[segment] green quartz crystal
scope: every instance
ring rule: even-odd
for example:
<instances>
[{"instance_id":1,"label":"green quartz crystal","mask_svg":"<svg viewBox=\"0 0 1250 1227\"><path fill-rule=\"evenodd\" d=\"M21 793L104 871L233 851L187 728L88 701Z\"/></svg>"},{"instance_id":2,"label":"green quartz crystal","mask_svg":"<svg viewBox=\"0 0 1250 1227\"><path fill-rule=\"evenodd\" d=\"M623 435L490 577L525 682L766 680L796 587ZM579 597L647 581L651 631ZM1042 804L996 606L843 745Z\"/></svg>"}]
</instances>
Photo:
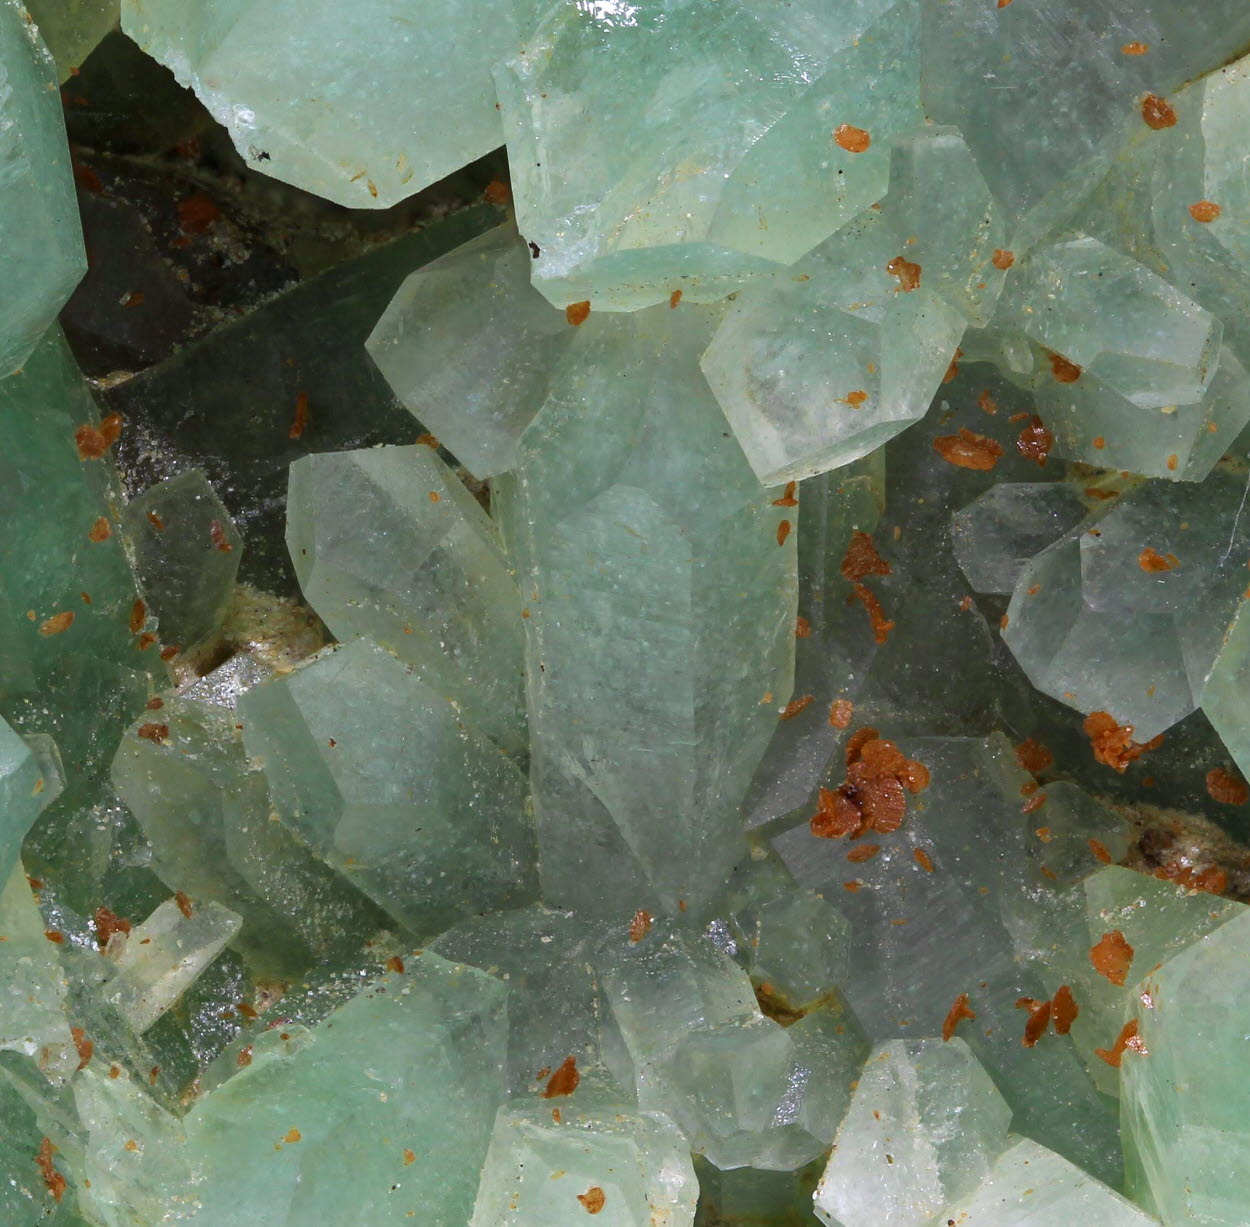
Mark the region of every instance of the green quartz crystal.
<instances>
[{"instance_id":1,"label":"green quartz crystal","mask_svg":"<svg viewBox=\"0 0 1250 1227\"><path fill-rule=\"evenodd\" d=\"M818 1215L832 1227L845 1227L873 1221L884 1227L924 1227L944 1206L970 1193L987 1175L1006 1142L1012 1112L963 1040L956 1038L947 1043L940 1039L896 1040L877 1046L867 1060L814 1200Z\"/></svg>"},{"instance_id":2,"label":"green quartz crystal","mask_svg":"<svg viewBox=\"0 0 1250 1227\"><path fill-rule=\"evenodd\" d=\"M906 256L905 247L882 215L870 210L798 262L791 272L773 282L742 292L702 358L703 370L757 476L766 483L803 478L861 458L923 416L952 359L965 325L963 317L931 292L920 271L918 285L902 282L887 269Z\"/></svg>"},{"instance_id":3,"label":"green quartz crystal","mask_svg":"<svg viewBox=\"0 0 1250 1227\"><path fill-rule=\"evenodd\" d=\"M119 0L30 0L26 6L38 25L40 35L56 62L60 78L64 80L74 73L104 36L117 24L119 16Z\"/></svg>"},{"instance_id":4,"label":"green quartz crystal","mask_svg":"<svg viewBox=\"0 0 1250 1227\"><path fill-rule=\"evenodd\" d=\"M811 1L765 11L734 2L587 6L545 0L533 30L496 71L521 233L537 245L534 282L557 307L588 299L596 309L631 310L667 299L676 290L692 301L713 301L752 279L780 270L884 194L890 137L920 122L916 5L910 0L858 0L833 22ZM868 134L872 146L836 136L844 127ZM775 190L779 175L789 184L784 194Z\"/></svg>"},{"instance_id":5,"label":"green quartz crystal","mask_svg":"<svg viewBox=\"0 0 1250 1227\"><path fill-rule=\"evenodd\" d=\"M134 549L136 574L158 623L163 642L189 650L211 639L221 628L239 568L242 540L227 512L201 471L194 469L157 484L127 504L122 523Z\"/></svg>"},{"instance_id":6,"label":"green quartz crystal","mask_svg":"<svg viewBox=\"0 0 1250 1227\"><path fill-rule=\"evenodd\" d=\"M562 312L555 309L530 283L532 252L511 224L488 231L413 273L400 288L367 341L369 353L401 401L480 479L508 470L515 464L517 440L547 395L552 368L576 336ZM470 356L464 348L468 336L476 337L476 348Z\"/></svg>"},{"instance_id":7,"label":"green quartz crystal","mask_svg":"<svg viewBox=\"0 0 1250 1227\"><path fill-rule=\"evenodd\" d=\"M75 205L67 144L58 103L56 68L38 32L18 0L5 0L0 6L0 164L5 168L0 183L0 283L6 287L0 302L0 380L23 365L87 268Z\"/></svg>"},{"instance_id":8,"label":"green quartz crystal","mask_svg":"<svg viewBox=\"0 0 1250 1227\"><path fill-rule=\"evenodd\" d=\"M363 638L318 655L295 672L270 679L241 696L238 707L247 751L262 762L279 816L320 856L402 923L419 934L430 934L461 916L527 902L535 894L536 874L532 831L523 776L492 742L462 721L452 705L405 664Z\"/></svg>"},{"instance_id":9,"label":"green quartz crystal","mask_svg":"<svg viewBox=\"0 0 1250 1227\"><path fill-rule=\"evenodd\" d=\"M147 52L167 66L228 130L242 158L265 173L352 208L386 208L493 149L501 140L489 70L490 63L511 51L516 38L511 2L487 0L468 10L452 1L423 9L419 20L398 0L370 0L347 11L321 1L311 8L284 0L230 0L190 12L177 0L122 0L122 28Z\"/></svg>"},{"instance_id":10,"label":"green quartz crystal","mask_svg":"<svg viewBox=\"0 0 1250 1227\"><path fill-rule=\"evenodd\" d=\"M7 878L17 863L22 841L39 812L52 796L40 764L30 746L7 723L0 719L0 876Z\"/></svg>"},{"instance_id":11,"label":"green quartz crystal","mask_svg":"<svg viewBox=\"0 0 1250 1227\"><path fill-rule=\"evenodd\" d=\"M310 456L292 465L288 501L287 545L305 596L340 641L365 636L393 651L433 690L445 696L470 722L510 751L525 747L522 684L523 635L520 600L489 517L431 448L411 445Z\"/></svg>"}]
</instances>

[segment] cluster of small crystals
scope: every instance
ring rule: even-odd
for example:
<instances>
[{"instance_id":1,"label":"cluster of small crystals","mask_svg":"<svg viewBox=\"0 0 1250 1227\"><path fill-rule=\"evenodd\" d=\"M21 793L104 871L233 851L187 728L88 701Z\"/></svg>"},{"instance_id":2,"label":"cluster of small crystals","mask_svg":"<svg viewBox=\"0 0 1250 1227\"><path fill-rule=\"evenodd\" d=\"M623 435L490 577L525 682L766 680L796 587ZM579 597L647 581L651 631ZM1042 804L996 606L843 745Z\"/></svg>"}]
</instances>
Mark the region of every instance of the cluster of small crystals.
<instances>
[{"instance_id":1,"label":"cluster of small crystals","mask_svg":"<svg viewBox=\"0 0 1250 1227\"><path fill-rule=\"evenodd\" d=\"M114 459L127 415L99 410L56 321L86 264L56 87L119 16L109 1L0 3L0 1021L0 1218L7 1227L292 1227L418 1223L425 1227L1053 1227L1234 1227L1250 1217L1250 1106L1244 1088L1250 834L1250 516L1250 190L1244 150L1250 115L1250 8L1232 0L792 0L299 0L120 0L121 28L197 94L256 170L346 206L385 208L504 143L512 176L487 201L281 295L133 380L119 403L240 404L222 449L124 502ZM276 650L240 577L262 495L208 480L228 449L288 457L285 548L310 616ZM321 372L266 427L249 368L303 348ZM370 447L319 412L334 395L370 421L397 401L413 413L412 442Z\"/></svg>"}]
</instances>

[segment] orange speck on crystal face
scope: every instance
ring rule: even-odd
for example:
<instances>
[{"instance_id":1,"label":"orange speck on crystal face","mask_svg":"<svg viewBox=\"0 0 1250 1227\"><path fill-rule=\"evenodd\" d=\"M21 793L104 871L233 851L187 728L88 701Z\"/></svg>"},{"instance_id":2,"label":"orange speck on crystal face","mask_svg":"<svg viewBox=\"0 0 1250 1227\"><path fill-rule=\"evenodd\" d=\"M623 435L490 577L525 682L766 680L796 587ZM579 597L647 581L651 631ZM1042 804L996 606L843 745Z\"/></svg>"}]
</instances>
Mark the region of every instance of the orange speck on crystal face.
<instances>
[{"instance_id":1,"label":"orange speck on crystal face","mask_svg":"<svg viewBox=\"0 0 1250 1227\"><path fill-rule=\"evenodd\" d=\"M146 606L142 600L136 600L133 604L131 608L129 620L129 629L132 634L138 633L143 627L146 621Z\"/></svg>"},{"instance_id":2,"label":"orange speck on crystal face","mask_svg":"<svg viewBox=\"0 0 1250 1227\"><path fill-rule=\"evenodd\" d=\"M118 916L107 907L101 906L96 911L94 918L97 945L102 949L107 946L110 939L114 933L130 934L132 928L131 921Z\"/></svg>"},{"instance_id":3,"label":"orange speck on crystal face","mask_svg":"<svg viewBox=\"0 0 1250 1227\"><path fill-rule=\"evenodd\" d=\"M1146 547L1139 553L1138 560L1139 567L1144 571L1150 573L1166 572L1172 570L1179 565L1179 561L1174 554L1162 555L1152 547Z\"/></svg>"},{"instance_id":4,"label":"orange speck on crystal face","mask_svg":"<svg viewBox=\"0 0 1250 1227\"><path fill-rule=\"evenodd\" d=\"M1104 934L1090 950L1089 955L1090 961L1095 970L1117 986L1123 986L1133 959L1134 951L1121 932L1117 929Z\"/></svg>"},{"instance_id":5,"label":"orange speck on crystal face","mask_svg":"<svg viewBox=\"0 0 1250 1227\"><path fill-rule=\"evenodd\" d=\"M1022 769L1035 774L1045 770L1054 764L1054 757L1048 747L1034 739L1029 738L1016 745L1015 752L1017 760Z\"/></svg>"},{"instance_id":6,"label":"orange speck on crystal face","mask_svg":"<svg viewBox=\"0 0 1250 1227\"><path fill-rule=\"evenodd\" d=\"M1015 260L1014 252L1002 249L995 249L991 258L991 262L995 268L1004 271L1011 268L1014 264Z\"/></svg>"},{"instance_id":7,"label":"orange speck on crystal face","mask_svg":"<svg viewBox=\"0 0 1250 1227\"><path fill-rule=\"evenodd\" d=\"M633 917L628 930L630 944L636 944L642 941L648 934L653 924L653 915L643 909L638 909Z\"/></svg>"},{"instance_id":8,"label":"orange speck on crystal face","mask_svg":"<svg viewBox=\"0 0 1250 1227\"><path fill-rule=\"evenodd\" d=\"M1104 450L1106 443L1104 436L1096 436L1092 441L1093 447L1097 450Z\"/></svg>"},{"instance_id":9,"label":"orange speck on crystal face","mask_svg":"<svg viewBox=\"0 0 1250 1227\"><path fill-rule=\"evenodd\" d=\"M854 706L851 701L844 699L838 699L833 702L830 709L828 720L830 726L841 729L846 729L852 721Z\"/></svg>"},{"instance_id":10,"label":"orange speck on crystal face","mask_svg":"<svg viewBox=\"0 0 1250 1227\"><path fill-rule=\"evenodd\" d=\"M784 545L792 529L792 525L788 519L784 519L778 524L776 534L777 544L780 546Z\"/></svg>"},{"instance_id":11,"label":"orange speck on crystal face","mask_svg":"<svg viewBox=\"0 0 1250 1227\"><path fill-rule=\"evenodd\" d=\"M1038 792L1022 805L1022 812L1026 814L1034 812L1046 804L1048 797L1046 793L1042 792Z\"/></svg>"},{"instance_id":12,"label":"orange speck on crystal face","mask_svg":"<svg viewBox=\"0 0 1250 1227\"><path fill-rule=\"evenodd\" d=\"M1095 1055L1112 1067L1120 1068L1124 1051L1130 1049L1144 1056L1149 1054L1138 1035L1138 1024L1136 1020L1131 1020L1125 1024L1111 1049L1095 1049Z\"/></svg>"},{"instance_id":13,"label":"orange speck on crystal face","mask_svg":"<svg viewBox=\"0 0 1250 1227\"><path fill-rule=\"evenodd\" d=\"M588 299L568 305L565 310L566 320L571 326L579 326L584 323L591 313L591 305Z\"/></svg>"},{"instance_id":14,"label":"orange speck on crystal face","mask_svg":"<svg viewBox=\"0 0 1250 1227\"><path fill-rule=\"evenodd\" d=\"M403 1160L405 1166L409 1166L416 1161L416 1155L411 1149L405 1148L403 1151Z\"/></svg>"},{"instance_id":15,"label":"orange speck on crystal face","mask_svg":"<svg viewBox=\"0 0 1250 1227\"><path fill-rule=\"evenodd\" d=\"M1141 115L1147 126L1154 130L1161 130L1174 126L1177 122L1176 112L1167 99L1155 94L1147 94L1143 99L1141 105Z\"/></svg>"},{"instance_id":16,"label":"orange speck on crystal face","mask_svg":"<svg viewBox=\"0 0 1250 1227\"><path fill-rule=\"evenodd\" d=\"M398 974L403 974L405 971L405 964L403 959L399 956L393 955L386 960L385 966L388 971Z\"/></svg>"},{"instance_id":17,"label":"orange speck on crystal face","mask_svg":"<svg viewBox=\"0 0 1250 1227\"><path fill-rule=\"evenodd\" d=\"M842 398L842 402L853 408L857 408L868 400L868 393L862 390L857 390L848 393L846 397Z\"/></svg>"},{"instance_id":18,"label":"orange speck on crystal face","mask_svg":"<svg viewBox=\"0 0 1250 1227\"><path fill-rule=\"evenodd\" d=\"M683 292L680 288L672 292L669 299L669 303L670 309L675 309L682 300Z\"/></svg>"},{"instance_id":19,"label":"orange speck on crystal face","mask_svg":"<svg viewBox=\"0 0 1250 1227\"><path fill-rule=\"evenodd\" d=\"M1054 443L1053 434L1045 428L1040 418L1034 415L1027 426L1022 429L1016 440L1017 451L1027 459L1033 460L1040 466L1045 466L1050 451Z\"/></svg>"},{"instance_id":20,"label":"orange speck on crystal face","mask_svg":"<svg viewBox=\"0 0 1250 1227\"><path fill-rule=\"evenodd\" d=\"M606 1196L603 1189L598 1186L591 1186L586 1193L577 1195L577 1199L584 1207L589 1214L595 1215L602 1211L606 1203Z\"/></svg>"},{"instance_id":21,"label":"orange speck on crystal face","mask_svg":"<svg viewBox=\"0 0 1250 1227\"><path fill-rule=\"evenodd\" d=\"M1133 41L1123 45L1120 50L1122 54L1133 56L1145 55L1149 50L1148 44L1138 41Z\"/></svg>"},{"instance_id":22,"label":"orange speck on crystal face","mask_svg":"<svg viewBox=\"0 0 1250 1227\"><path fill-rule=\"evenodd\" d=\"M112 530L109 522L106 517L101 516L96 519L88 532L88 539L94 543L98 543L107 540L111 535Z\"/></svg>"},{"instance_id":23,"label":"orange speck on crystal face","mask_svg":"<svg viewBox=\"0 0 1250 1227\"><path fill-rule=\"evenodd\" d=\"M193 907L192 900L182 889L175 892L175 902L177 907L184 917L190 918L193 914Z\"/></svg>"},{"instance_id":24,"label":"orange speck on crystal face","mask_svg":"<svg viewBox=\"0 0 1250 1227\"><path fill-rule=\"evenodd\" d=\"M512 200L512 193L509 185L498 179L494 179L488 183L482 194L488 203L498 206L505 206Z\"/></svg>"},{"instance_id":25,"label":"orange speck on crystal face","mask_svg":"<svg viewBox=\"0 0 1250 1227\"><path fill-rule=\"evenodd\" d=\"M308 410L309 400L307 392L301 390L297 395L293 418L288 433L289 439L299 439L306 429L308 422Z\"/></svg>"},{"instance_id":26,"label":"orange speck on crystal face","mask_svg":"<svg viewBox=\"0 0 1250 1227\"><path fill-rule=\"evenodd\" d=\"M1110 864L1112 861L1111 853L1101 841L1091 837L1088 841L1089 846L1095 858L1104 864Z\"/></svg>"},{"instance_id":27,"label":"orange speck on crystal face","mask_svg":"<svg viewBox=\"0 0 1250 1227\"><path fill-rule=\"evenodd\" d=\"M989 389L984 389L978 397L977 402L979 408L988 415L993 415L997 413L998 405L990 393Z\"/></svg>"},{"instance_id":28,"label":"orange speck on crystal face","mask_svg":"<svg viewBox=\"0 0 1250 1227\"><path fill-rule=\"evenodd\" d=\"M68 630L75 620L75 614L71 611L66 611L55 614L43 621L38 628L38 633L45 637L56 635Z\"/></svg>"},{"instance_id":29,"label":"orange speck on crystal face","mask_svg":"<svg viewBox=\"0 0 1250 1227\"><path fill-rule=\"evenodd\" d=\"M1222 211L1220 205L1208 200L1200 200L1188 206L1188 211L1193 220L1200 223L1210 223L1218 219Z\"/></svg>"},{"instance_id":30,"label":"orange speck on crystal face","mask_svg":"<svg viewBox=\"0 0 1250 1227\"><path fill-rule=\"evenodd\" d=\"M916 848L913 852L913 857L915 861L926 873L934 873L934 865L928 853L923 848Z\"/></svg>"},{"instance_id":31,"label":"orange speck on crystal face","mask_svg":"<svg viewBox=\"0 0 1250 1227\"><path fill-rule=\"evenodd\" d=\"M575 1057L570 1054L551 1075L541 1096L547 1099L571 1095L576 1089L580 1081L580 1074L578 1070Z\"/></svg>"},{"instance_id":32,"label":"orange speck on crystal face","mask_svg":"<svg viewBox=\"0 0 1250 1227\"><path fill-rule=\"evenodd\" d=\"M296 1128L290 1128L284 1136L284 1141L290 1144L298 1143L302 1137L301 1131Z\"/></svg>"},{"instance_id":33,"label":"orange speck on crystal face","mask_svg":"<svg viewBox=\"0 0 1250 1227\"><path fill-rule=\"evenodd\" d=\"M1029 1013L1022 1041L1023 1047L1032 1048L1047 1030L1051 1019L1052 1003L1048 1000L1042 1001L1022 996L1016 1003L1016 1009L1027 1009Z\"/></svg>"},{"instance_id":34,"label":"orange speck on crystal face","mask_svg":"<svg viewBox=\"0 0 1250 1227\"><path fill-rule=\"evenodd\" d=\"M1079 1015L1079 1008L1068 985L1062 985L1053 996L1051 1003L1051 1021L1056 1033L1062 1035L1069 1034L1072 1024Z\"/></svg>"},{"instance_id":35,"label":"orange speck on crystal face","mask_svg":"<svg viewBox=\"0 0 1250 1227\"><path fill-rule=\"evenodd\" d=\"M1050 363L1053 378L1060 383L1074 383L1080 379L1082 372L1082 368L1062 355L1055 352L1050 352ZM1097 441L1094 446L1098 446Z\"/></svg>"},{"instance_id":36,"label":"orange speck on crystal face","mask_svg":"<svg viewBox=\"0 0 1250 1227\"><path fill-rule=\"evenodd\" d=\"M805 618L797 615L795 625L795 638L808 638L811 634L811 629L810 622Z\"/></svg>"},{"instance_id":37,"label":"orange speck on crystal face","mask_svg":"<svg viewBox=\"0 0 1250 1227\"><path fill-rule=\"evenodd\" d=\"M78 1070L84 1069L91 1062L94 1048L94 1042L87 1038L82 1028L75 1026L71 1028L71 1034L79 1059Z\"/></svg>"},{"instance_id":38,"label":"orange speck on crystal face","mask_svg":"<svg viewBox=\"0 0 1250 1227\"><path fill-rule=\"evenodd\" d=\"M776 506L789 507L798 505L798 500L795 493L797 488L797 482L791 481L786 484L783 494L779 499L773 501L772 505Z\"/></svg>"},{"instance_id":39,"label":"orange speck on crystal face","mask_svg":"<svg viewBox=\"0 0 1250 1227\"><path fill-rule=\"evenodd\" d=\"M790 701L780 714L780 718L785 720L792 719L798 715L814 702L814 695L806 695Z\"/></svg>"},{"instance_id":40,"label":"orange speck on crystal face","mask_svg":"<svg viewBox=\"0 0 1250 1227\"><path fill-rule=\"evenodd\" d=\"M819 811L809 820L809 828L812 834L820 838L835 839L858 834L867 826L864 814L847 787L843 785L837 789L819 788Z\"/></svg>"},{"instance_id":41,"label":"orange speck on crystal face","mask_svg":"<svg viewBox=\"0 0 1250 1227\"><path fill-rule=\"evenodd\" d=\"M862 888L862 883L857 880L850 880L843 883L844 889L852 893L856 893Z\"/></svg>"},{"instance_id":42,"label":"orange speck on crystal face","mask_svg":"<svg viewBox=\"0 0 1250 1227\"><path fill-rule=\"evenodd\" d=\"M955 353L950 362L942 380L943 384L947 384L951 382L958 376L959 370L958 363L964 352L961 348L957 347Z\"/></svg>"},{"instance_id":43,"label":"orange speck on crystal face","mask_svg":"<svg viewBox=\"0 0 1250 1227\"><path fill-rule=\"evenodd\" d=\"M1095 760L1123 774L1131 762L1163 743L1162 734L1146 743L1138 743L1132 740L1133 726L1127 725L1121 726L1109 713L1100 711L1089 714L1083 723L1084 732L1089 739Z\"/></svg>"},{"instance_id":44,"label":"orange speck on crystal face","mask_svg":"<svg viewBox=\"0 0 1250 1227\"><path fill-rule=\"evenodd\" d=\"M1205 779L1207 792L1212 799L1220 803L1233 806L1244 805L1250 797L1250 788L1244 780L1219 767L1208 772Z\"/></svg>"},{"instance_id":45,"label":"orange speck on crystal face","mask_svg":"<svg viewBox=\"0 0 1250 1227\"><path fill-rule=\"evenodd\" d=\"M949 1041L955 1034L959 1022L964 1019L975 1020L977 1014L969 1008L969 996L966 992L956 998L946 1016L942 1026L942 1037L944 1042Z\"/></svg>"},{"instance_id":46,"label":"orange speck on crystal face","mask_svg":"<svg viewBox=\"0 0 1250 1227\"><path fill-rule=\"evenodd\" d=\"M865 130L852 125L843 123L834 132L834 141L841 148L853 154L864 153L871 145L871 138L869 133Z\"/></svg>"},{"instance_id":47,"label":"orange speck on crystal face","mask_svg":"<svg viewBox=\"0 0 1250 1227\"><path fill-rule=\"evenodd\" d=\"M920 264L909 261L901 255L890 260L886 266L887 272L896 277L899 283L895 292L909 292L919 288L922 270Z\"/></svg>"},{"instance_id":48,"label":"orange speck on crystal face","mask_svg":"<svg viewBox=\"0 0 1250 1227\"><path fill-rule=\"evenodd\" d=\"M55 1169L53 1157L57 1149L48 1137L44 1136L41 1141L40 1148L35 1160L47 1189L58 1204L62 1199L68 1186L66 1178Z\"/></svg>"},{"instance_id":49,"label":"orange speck on crystal face","mask_svg":"<svg viewBox=\"0 0 1250 1227\"><path fill-rule=\"evenodd\" d=\"M981 471L991 471L1003 454L1003 448L996 440L973 432L962 426L956 435L938 436L933 442L933 447L944 460L957 467Z\"/></svg>"},{"instance_id":50,"label":"orange speck on crystal face","mask_svg":"<svg viewBox=\"0 0 1250 1227\"><path fill-rule=\"evenodd\" d=\"M861 844L851 849L847 854L846 859L853 863L861 863L873 859L880 851L880 846L873 844Z\"/></svg>"},{"instance_id":51,"label":"orange speck on crystal face","mask_svg":"<svg viewBox=\"0 0 1250 1227\"><path fill-rule=\"evenodd\" d=\"M1177 454L1173 453L1168 456L1166 460L1166 468L1170 471L1176 471L1178 467L1179 459Z\"/></svg>"}]
</instances>

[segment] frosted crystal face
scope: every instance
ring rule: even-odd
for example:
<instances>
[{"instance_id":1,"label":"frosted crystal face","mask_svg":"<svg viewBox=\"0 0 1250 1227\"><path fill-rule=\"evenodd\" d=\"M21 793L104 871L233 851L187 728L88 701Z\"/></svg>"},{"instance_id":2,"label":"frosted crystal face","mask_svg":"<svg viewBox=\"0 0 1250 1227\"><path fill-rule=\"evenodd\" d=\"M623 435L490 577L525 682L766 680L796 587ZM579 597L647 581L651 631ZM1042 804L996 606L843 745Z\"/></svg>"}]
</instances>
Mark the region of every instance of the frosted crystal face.
<instances>
[{"instance_id":1,"label":"frosted crystal face","mask_svg":"<svg viewBox=\"0 0 1250 1227\"><path fill-rule=\"evenodd\" d=\"M5 0L0 7L0 167L0 281L6 288L0 303L0 380L21 366L51 324L87 267L76 209L67 142L58 103L56 69L36 27L28 22L25 10L16 0Z\"/></svg>"},{"instance_id":2,"label":"frosted crystal face","mask_svg":"<svg viewBox=\"0 0 1250 1227\"><path fill-rule=\"evenodd\" d=\"M1237 1019L1245 1010L1246 985L1238 969L1250 928L1250 917L1243 912L1159 966L1144 966L1129 1006L1128 1021L1136 1023L1136 1045L1123 1054L1124 1127L1130 1144L1129 1189L1135 1196L1148 1197L1166 1223L1233 1222L1244 1213L1247 1142L1244 1118L1237 1106L1236 1082L1228 1076L1239 1042Z\"/></svg>"},{"instance_id":3,"label":"frosted crystal face","mask_svg":"<svg viewBox=\"0 0 1250 1227\"><path fill-rule=\"evenodd\" d=\"M784 277L741 293L701 359L705 375L758 478L766 483L802 479L858 460L922 417L949 367L964 328L964 318L927 288L922 267L907 259L904 246L883 215L870 211L805 257Z\"/></svg>"},{"instance_id":4,"label":"frosted crystal face","mask_svg":"<svg viewBox=\"0 0 1250 1227\"><path fill-rule=\"evenodd\" d=\"M65 80L81 65L91 51L118 21L119 11L118 0L32 0L26 7L38 25L40 35L56 62L60 79Z\"/></svg>"},{"instance_id":5,"label":"frosted crystal face","mask_svg":"<svg viewBox=\"0 0 1250 1227\"><path fill-rule=\"evenodd\" d=\"M807 3L764 12L746 3L578 4L547 0L535 27L496 70L521 232L538 246L534 282L558 306L587 299L598 309L630 310L666 299L678 289L690 300L709 301L793 261L883 194L888 177L888 139L920 122L917 7L911 0L856 0L828 22L821 6ZM792 184L783 197L771 189L779 174Z\"/></svg>"},{"instance_id":6,"label":"frosted crystal face","mask_svg":"<svg viewBox=\"0 0 1250 1227\"><path fill-rule=\"evenodd\" d=\"M1201 484L1150 482L1108 504L1108 509L1046 548L1020 572L1002 636L1036 687L1085 713L1107 712L1143 743L1163 732L1201 705L1208 678L1216 666L1245 587L1244 476L1220 470Z\"/></svg>"},{"instance_id":7,"label":"frosted crystal face","mask_svg":"<svg viewBox=\"0 0 1250 1227\"><path fill-rule=\"evenodd\" d=\"M177 0L123 0L122 28L149 54L166 65L229 132L241 156L260 171L352 208L386 208L498 146L501 138L489 65L516 45L513 5L505 0L486 0L469 10L453 2L424 7L419 20L398 0L370 0L346 10L327 2L308 5L287 0L229 0L188 8Z\"/></svg>"}]
</instances>

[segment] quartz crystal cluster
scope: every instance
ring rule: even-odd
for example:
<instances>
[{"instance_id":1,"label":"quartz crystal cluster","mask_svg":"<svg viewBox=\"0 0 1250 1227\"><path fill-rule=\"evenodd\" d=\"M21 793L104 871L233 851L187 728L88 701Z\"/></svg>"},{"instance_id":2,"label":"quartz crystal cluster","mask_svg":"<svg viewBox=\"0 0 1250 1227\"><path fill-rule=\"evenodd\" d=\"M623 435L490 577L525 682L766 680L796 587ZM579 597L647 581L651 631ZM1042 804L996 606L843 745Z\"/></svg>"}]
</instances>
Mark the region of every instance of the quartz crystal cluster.
<instances>
[{"instance_id":1,"label":"quartz crystal cluster","mask_svg":"<svg viewBox=\"0 0 1250 1227\"><path fill-rule=\"evenodd\" d=\"M1243 1074L1250 987L1250 174L1250 7L1176 0L377 0L0 0L0 1222L5 1227L578 1227L1233 1227L1250 1222L1250 1099Z\"/></svg>"}]
</instances>

